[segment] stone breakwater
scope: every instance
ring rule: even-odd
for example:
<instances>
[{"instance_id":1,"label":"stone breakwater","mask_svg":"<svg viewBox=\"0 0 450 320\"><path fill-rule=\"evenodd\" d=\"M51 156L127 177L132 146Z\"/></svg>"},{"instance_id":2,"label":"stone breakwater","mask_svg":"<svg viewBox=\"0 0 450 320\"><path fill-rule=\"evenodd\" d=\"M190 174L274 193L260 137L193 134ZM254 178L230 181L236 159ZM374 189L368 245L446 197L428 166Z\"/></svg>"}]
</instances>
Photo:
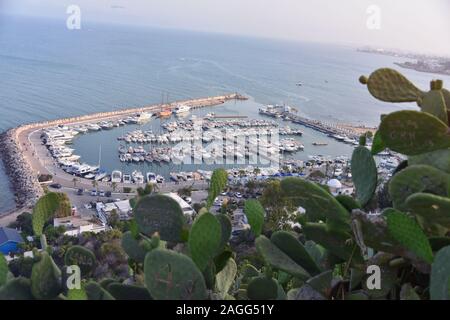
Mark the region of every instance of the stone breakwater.
<instances>
[{"instance_id":1,"label":"stone breakwater","mask_svg":"<svg viewBox=\"0 0 450 320\"><path fill-rule=\"evenodd\" d=\"M33 205L39 198L43 194L43 190L38 181L38 178L23 155L16 133L18 128L2 133L0 136L0 149L2 153L2 157L5 167L6 172L9 177L13 187L17 207L20 208Z\"/></svg>"},{"instance_id":2,"label":"stone breakwater","mask_svg":"<svg viewBox=\"0 0 450 320\"><path fill-rule=\"evenodd\" d=\"M16 205L18 209L34 205L39 197L43 195L44 191L38 180L38 172L33 170L32 163L33 154L31 151L35 149L29 144L28 135L32 132L42 129L54 126L106 120L143 112L156 112L162 109L172 109L181 104L187 105L194 109L204 107L219 105L231 100L247 100L248 98L237 93L225 95L188 100L178 101L172 103L146 106L92 114L28 124L23 125L0 134L0 149L6 172L9 177L13 187L16 199ZM32 153L28 157L25 154Z\"/></svg>"}]
</instances>

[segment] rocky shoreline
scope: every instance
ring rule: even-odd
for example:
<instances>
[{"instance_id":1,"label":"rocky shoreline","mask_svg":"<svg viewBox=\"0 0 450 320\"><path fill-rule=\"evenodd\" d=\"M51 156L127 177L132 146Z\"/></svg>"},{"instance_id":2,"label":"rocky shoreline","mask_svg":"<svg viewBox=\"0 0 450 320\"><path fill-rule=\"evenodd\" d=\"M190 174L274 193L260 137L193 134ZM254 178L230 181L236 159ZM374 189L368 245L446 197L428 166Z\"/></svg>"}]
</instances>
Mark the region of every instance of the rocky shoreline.
<instances>
[{"instance_id":1,"label":"rocky shoreline","mask_svg":"<svg viewBox=\"0 0 450 320\"><path fill-rule=\"evenodd\" d=\"M6 173L10 179L12 187L14 192L16 205L17 209L18 209L34 205L37 200L43 194L43 190L38 181L38 177L34 173L32 169L24 157L22 151L19 146L20 145L17 139L16 128L7 131L0 134L0 150L2 150L2 158Z\"/></svg>"}]
</instances>

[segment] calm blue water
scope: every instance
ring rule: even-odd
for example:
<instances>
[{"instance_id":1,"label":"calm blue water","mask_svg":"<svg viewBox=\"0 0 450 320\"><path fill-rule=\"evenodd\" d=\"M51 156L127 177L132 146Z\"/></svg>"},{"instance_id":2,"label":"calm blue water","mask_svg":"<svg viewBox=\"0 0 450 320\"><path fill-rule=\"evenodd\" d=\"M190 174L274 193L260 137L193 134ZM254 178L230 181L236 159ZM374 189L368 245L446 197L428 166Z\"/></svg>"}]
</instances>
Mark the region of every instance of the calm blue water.
<instances>
[{"instance_id":1,"label":"calm blue water","mask_svg":"<svg viewBox=\"0 0 450 320\"><path fill-rule=\"evenodd\" d=\"M399 105L385 104L374 100L357 80L361 74L367 74L379 67L392 66L395 58L356 52L354 48L313 44L286 42L216 35L119 26L91 25L84 24L81 31L68 31L64 21L52 21L5 17L0 16L0 131L29 122L160 102L164 93L168 93L170 100L183 99L220 94L237 91L252 97L254 105L285 102L297 107L303 115L318 119L370 124L377 124L380 114L398 109ZM0 167L0 212L13 207L13 199L2 167ZM421 87L426 88L430 79L437 76L406 70L401 71ZM97 156L99 140L93 138L88 146ZM89 153L83 154L83 158L96 157ZM439 77L450 83L450 77ZM295 86L298 81L304 83L302 87ZM314 132L309 133L315 139Z\"/></svg>"}]
</instances>

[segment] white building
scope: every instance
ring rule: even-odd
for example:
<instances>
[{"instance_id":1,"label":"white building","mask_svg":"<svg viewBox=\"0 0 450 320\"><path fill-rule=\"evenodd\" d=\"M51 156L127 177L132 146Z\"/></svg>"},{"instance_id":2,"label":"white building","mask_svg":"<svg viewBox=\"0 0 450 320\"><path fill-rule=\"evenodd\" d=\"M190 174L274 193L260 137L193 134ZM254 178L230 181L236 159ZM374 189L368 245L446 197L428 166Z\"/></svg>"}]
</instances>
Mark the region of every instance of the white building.
<instances>
[{"instance_id":1,"label":"white building","mask_svg":"<svg viewBox=\"0 0 450 320\"><path fill-rule=\"evenodd\" d=\"M175 193L167 193L166 196L168 196L177 202L180 206L184 214L190 218L195 214L195 210L183 199L177 194Z\"/></svg>"},{"instance_id":2,"label":"white building","mask_svg":"<svg viewBox=\"0 0 450 320\"><path fill-rule=\"evenodd\" d=\"M67 217L65 218L54 218L53 222L55 227L63 226L67 229L64 234L70 236L78 236L85 232L89 232L98 233L106 230L106 225L98 225L82 219L74 217Z\"/></svg>"}]
</instances>

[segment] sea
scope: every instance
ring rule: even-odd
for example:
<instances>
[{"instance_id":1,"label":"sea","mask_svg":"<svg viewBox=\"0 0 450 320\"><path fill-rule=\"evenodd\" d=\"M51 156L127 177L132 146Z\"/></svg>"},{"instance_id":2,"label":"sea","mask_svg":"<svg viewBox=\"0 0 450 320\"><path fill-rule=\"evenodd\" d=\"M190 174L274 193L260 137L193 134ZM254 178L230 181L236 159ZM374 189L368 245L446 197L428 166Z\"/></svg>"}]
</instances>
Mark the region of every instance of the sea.
<instances>
[{"instance_id":1,"label":"sea","mask_svg":"<svg viewBox=\"0 0 450 320\"><path fill-rule=\"evenodd\" d=\"M258 108L268 104L286 104L297 108L300 115L328 122L342 122L374 126L378 124L380 115L401 109L415 109L414 104L390 104L375 100L358 81L360 75L366 75L380 67L396 67L394 63L406 59L360 52L353 46L298 42L145 27L100 24L84 22L80 30L68 30L64 21L39 18L0 15L0 132L25 123L160 103L164 100L173 101L238 92L251 98L245 102L229 102L224 105L193 112L199 115L208 112L227 115L240 114L259 119ZM93 164L98 163L100 144L102 167L108 170L120 169L125 171L135 169L119 163L117 152L119 142L114 138L134 128L128 127L110 131L88 134L76 139L73 145L83 161ZM351 154L352 147L335 142L322 134L300 126L305 134L300 138L306 149L296 157L303 158L317 154L334 156ZM14 198L9 181L0 161L0 213L14 208ZM450 84L450 77L423 73L404 69L400 71L421 88L426 89L431 79L440 78ZM166 173L177 168L149 167L141 170ZM312 141L329 142L327 147L312 147ZM148 126L155 126L159 120L154 120Z\"/></svg>"}]
</instances>

